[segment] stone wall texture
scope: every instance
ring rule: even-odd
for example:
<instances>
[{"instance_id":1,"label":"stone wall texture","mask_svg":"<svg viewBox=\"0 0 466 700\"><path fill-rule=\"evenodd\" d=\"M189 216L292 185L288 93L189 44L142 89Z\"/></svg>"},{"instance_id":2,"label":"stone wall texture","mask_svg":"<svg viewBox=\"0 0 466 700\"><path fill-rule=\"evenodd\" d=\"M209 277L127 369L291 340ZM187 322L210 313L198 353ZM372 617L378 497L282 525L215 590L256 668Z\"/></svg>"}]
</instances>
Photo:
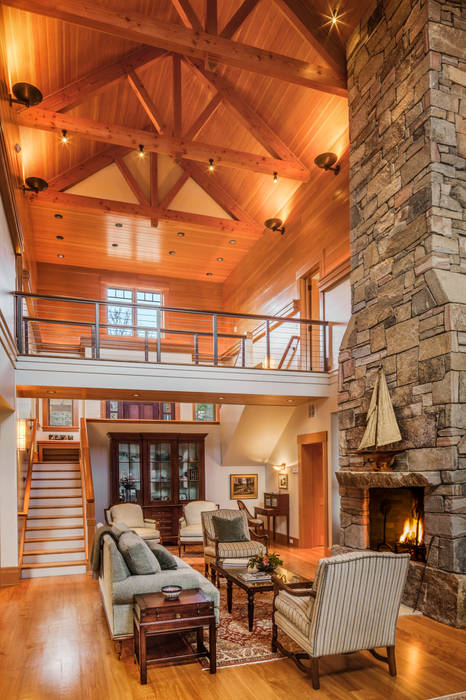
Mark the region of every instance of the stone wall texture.
<instances>
[{"instance_id":1,"label":"stone wall texture","mask_svg":"<svg viewBox=\"0 0 466 700\"><path fill-rule=\"evenodd\" d=\"M365 428L366 415L379 363L383 365L403 439L394 470L418 473L426 479L425 502L426 546L430 545L429 566L454 575L456 589L465 592L466 550L466 219L466 4L460 0L382 0L372 5L347 47L350 127L351 278L353 315L340 350L340 469L347 470L361 469L363 458L355 453ZM342 546L364 548L367 544L367 497L346 482L342 487ZM466 620L465 601L457 600L456 615Z\"/></svg>"}]
</instances>

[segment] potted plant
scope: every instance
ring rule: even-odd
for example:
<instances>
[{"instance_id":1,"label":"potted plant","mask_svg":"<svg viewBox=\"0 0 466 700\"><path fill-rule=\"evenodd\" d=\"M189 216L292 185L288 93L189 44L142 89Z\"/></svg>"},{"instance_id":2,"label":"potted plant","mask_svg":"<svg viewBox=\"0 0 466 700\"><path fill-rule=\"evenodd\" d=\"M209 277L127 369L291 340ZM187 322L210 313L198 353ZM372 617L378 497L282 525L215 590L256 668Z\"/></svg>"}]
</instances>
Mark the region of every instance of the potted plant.
<instances>
[{"instance_id":1,"label":"potted plant","mask_svg":"<svg viewBox=\"0 0 466 700\"><path fill-rule=\"evenodd\" d=\"M266 572L273 573L277 567L283 565L283 561L282 561L277 553L266 553L256 555L249 560L248 567L254 570Z\"/></svg>"}]
</instances>

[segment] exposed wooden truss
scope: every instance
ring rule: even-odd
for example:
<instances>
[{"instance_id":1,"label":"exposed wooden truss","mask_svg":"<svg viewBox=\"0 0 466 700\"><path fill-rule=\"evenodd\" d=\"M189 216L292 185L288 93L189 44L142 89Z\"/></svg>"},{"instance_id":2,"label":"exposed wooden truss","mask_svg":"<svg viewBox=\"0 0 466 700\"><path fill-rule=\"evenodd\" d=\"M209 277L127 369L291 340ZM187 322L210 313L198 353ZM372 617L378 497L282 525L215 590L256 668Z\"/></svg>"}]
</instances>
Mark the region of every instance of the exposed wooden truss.
<instances>
[{"instance_id":1,"label":"exposed wooden truss","mask_svg":"<svg viewBox=\"0 0 466 700\"><path fill-rule=\"evenodd\" d=\"M167 208L171 203L175 197L189 178L189 173L183 172L178 179L159 203L159 208L163 209Z\"/></svg>"},{"instance_id":2,"label":"exposed wooden truss","mask_svg":"<svg viewBox=\"0 0 466 700\"><path fill-rule=\"evenodd\" d=\"M149 118L155 129L159 133L164 133L166 128L161 115L158 109L149 95L144 85L139 77L133 69L130 69L127 73L128 82L135 93L139 101Z\"/></svg>"},{"instance_id":3,"label":"exposed wooden truss","mask_svg":"<svg viewBox=\"0 0 466 700\"><path fill-rule=\"evenodd\" d=\"M143 144L145 152L156 152L175 157L182 157L207 163L211 157L217 165L248 170L253 172L271 174L278 172L282 177L304 181L309 180L309 171L298 162L282 160L204 143L151 133L147 131L99 122L92 120L49 111L37 107L18 113L18 121L20 125L48 131L59 131L65 129L70 134L97 141L136 149Z\"/></svg>"},{"instance_id":4,"label":"exposed wooden truss","mask_svg":"<svg viewBox=\"0 0 466 700\"><path fill-rule=\"evenodd\" d=\"M140 204L147 206L151 206L141 188L126 164L121 157L116 157L115 162L120 171L131 190Z\"/></svg>"},{"instance_id":5,"label":"exposed wooden truss","mask_svg":"<svg viewBox=\"0 0 466 700\"><path fill-rule=\"evenodd\" d=\"M240 6L220 33L220 36L224 38L231 39L236 32L258 4L259 0L244 0Z\"/></svg>"},{"instance_id":6,"label":"exposed wooden truss","mask_svg":"<svg viewBox=\"0 0 466 700\"><path fill-rule=\"evenodd\" d=\"M145 205L91 197L49 190L37 194L27 194L28 200L31 205L37 207L55 208L79 211L92 211L107 214L116 214L139 218L154 219L166 222L179 223L216 231L232 233L254 239L259 237L262 233L262 228L255 224L222 218L183 212Z\"/></svg>"},{"instance_id":7,"label":"exposed wooden truss","mask_svg":"<svg viewBox=\"0 0 466 700\"><path fill-rule=\"evenodd\" d=\"M218 62L330 93L340 95L347 95L345 76L325 67L315 65L270 51L265 50L201 31L195 31L184 26L165 22L133 12L120 12L98 5L77 0L67 0L66 5L56 0L4 0L5 4L27 11L49 16L140 43L180 53L193 58Z\"/></svg>"},{"instance_id":8,"label":"exposed wooden truss","mask_svg":"<svg viewBox=\"0 0 466 700\"><path fill-rule=\"evenodd\" d=\"M183 23L186 27L191 28L196 31L202 31L202 26L200 21L196 13L192 7L189 0L171 0L172 3L179 15Z\"/></svg>"},{"instance_id":9,"label":"exposed wooden truss","mask_svg":"<svg viewBox=\"0 0 466 700\"><path fill-rule=\"evenodd\" d=\"M211 100L205 108L193 123L188 131L186 132L185 137L188 140L194 140L208 121L216 112L222 101L221 95L218 92Z\"/></svg>"},{"instance_id":10,"label":"exposed wooden truss","mask_svg":"<svg viewBox=\"0 0 466 700\"><path fill-rule=\"evenodd\" d=\"M117 157L123 158L131 149L118 146L113 146L92 157L91 157L49 180L49 187L54 190L58 191L65 190L71 187L104 168L113 163Z\"/></svg>"}]
</instances>

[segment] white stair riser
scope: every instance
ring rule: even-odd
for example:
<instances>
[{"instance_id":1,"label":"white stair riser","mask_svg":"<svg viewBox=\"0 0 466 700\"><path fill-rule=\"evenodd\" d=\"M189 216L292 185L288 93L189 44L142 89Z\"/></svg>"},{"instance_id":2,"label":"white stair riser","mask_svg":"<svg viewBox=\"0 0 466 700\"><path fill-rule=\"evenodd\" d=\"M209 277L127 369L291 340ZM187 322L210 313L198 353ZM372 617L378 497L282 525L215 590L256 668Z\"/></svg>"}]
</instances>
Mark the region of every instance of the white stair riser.
<instances>
[{"instance_id":1,"label":"white stair riser","mask_svg":"<svg viewBox=\"0 0 466 700\"><path fill-rule=\"evenodd\" d=\"M84 538L79 540L68 541L66 540L49 541L39 542L31 542L25 541L24 545L24 549L23 558L27 551L34 550L49 550L53 551L59 549L82 549L84 546Z\"/></svg>"},{"instance_id":2,"label":"white stair riser","mask_svg":"<svg viewBox=\"0 0 466 700\"><path fill-rule=\"evenodd\" d=\"M50 519L45 516L33 521L29 516L28 519L28 526L32 527L51 526L57 526L64 527L73 525L79 526L83 526L83 520L82 516L75 516L77 517L68 516L64 518L56 519L58 518Z\"/></svg>"},{"instance_id":3,"label":"white stair riser","mask_svg":"<svg viewBox=\"0 0 466 700\"><path fill-rule=\"evenodd\" d=\"M35 516L42 516L45 518L52 515L76 517L83 515L82 506L69 507L65 508L59 508L52 506L45 507L35 508L29 510L28 517Z\"/></svg>"},{"instance_id":4,"label":"white stair riser","mask_svg":"<svg viewBox=\"0 0 466 700\"><path fill-rule=\"evenodd\" d=\"M84 574L86 573L86 569L85 565L76 565L76 566L52 568L23 569L21 573L21 578L33 578L57 576Z\"/></svg>"},{"instance_id":5,"label":"white stair riser","mask_svg":"<svg viewBox=\"0 0 466 700\"><path fill-rule=\"evenodd\" d=\"M85 556L83 552L67 553L55 554L57 553L50 552L50 554L42 554L38 555L28 554L23 554L23 565L40 563L43 564L48 564L53 562L74 561L82 561L83 557Z\"/></svg>"},{"instance_id":6,"label":"white stair riser","mask_svg":"<svg viewBox=\"0 0 466 700\"><path fill-rule=\"evenodd\" d=\"M74 479L65 479L67 480L49 478L37 479L33 478L31 482L31 489L38 487L48 487L81 488L81 480L73 478Z\"/></svg>"},{"instance_id":7,"label":"white stair riser","mask_svg":"<svg viewBox=\"0 0 466 700\"><path fill-rule=\"evenodd\" d=\"M65 505L69 507L82 506L82 500L78 495L77 497L67 498L38 498L30 499L29 506L34 506L45 507L50 506Z\"/></svg>"},{"instance_id":8,"label":"white stair riser","mask_svg":"<svg viewBox=\"0 0 466 700\"><path fill-rule=\"evenodd\" d=\"M79 463L74 462L72 463L66 463L62 464L53 462L41 463L36 462L33 466L33 474L37 471L41 471L54 470L58 469L62 471L68 471L79 470Z\"/></svg>"},{"instance_id":9,"label":"white stair riser","mask_svg":"<svg viewBox=\"0 0 466 700\"><path fill-rule=\"evenodd\" d=\"M56 530L26 530L25 537L26 541L30 539L46 537L77 536L84 536L84 532L81 520L81 527L74 529L68 529L63 525ZM32 521L29 525L29 527L33 527L32 523L36 521ZM38 527L35 524L34 527ZM54 522L57 524L57 521Z\"/></svg>"},{"instance_id":10,"label":"white stair riser","mask_svg":"<svg viewBox=\"0 0 466 700\"><path fill-rule=\"evenodd\" d=\"M49 489L45 488L41 489L31 489L31 497L32 499L39 496L68 496L81 497L81 489L75 488L64 488L60 487L59 489Z\"/></svg>"}]
</instances>

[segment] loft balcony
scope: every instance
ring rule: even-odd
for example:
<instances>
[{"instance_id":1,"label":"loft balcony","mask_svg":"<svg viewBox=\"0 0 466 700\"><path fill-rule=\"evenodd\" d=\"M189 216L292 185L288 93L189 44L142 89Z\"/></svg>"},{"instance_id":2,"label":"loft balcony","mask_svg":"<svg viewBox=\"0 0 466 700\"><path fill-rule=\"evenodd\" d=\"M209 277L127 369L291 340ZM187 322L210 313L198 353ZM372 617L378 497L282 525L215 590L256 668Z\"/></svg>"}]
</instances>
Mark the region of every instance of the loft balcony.
<instances>
[{"instance_id":1,"label":"loft balcony","mask_svg":"<svg viewBox=\"0 0 466 700\"><path fill-rule=\"evenodd\" d=\"M247 395L255 403L296 403L315 397L329 396L330 390L329 370L333 366L332 349L336 323L298 318L293 306L285 316L266 316L129 303L22 293L16 293L17 384L21 387L36 388L37 395L43 394L47 387L55 387L82 398L98 398L110 390L137 391L142 398L149 395L182 399L194 394L205 399L214 400L221 396L230 401L244 402Z\"/></svg>"}]
</instances>

